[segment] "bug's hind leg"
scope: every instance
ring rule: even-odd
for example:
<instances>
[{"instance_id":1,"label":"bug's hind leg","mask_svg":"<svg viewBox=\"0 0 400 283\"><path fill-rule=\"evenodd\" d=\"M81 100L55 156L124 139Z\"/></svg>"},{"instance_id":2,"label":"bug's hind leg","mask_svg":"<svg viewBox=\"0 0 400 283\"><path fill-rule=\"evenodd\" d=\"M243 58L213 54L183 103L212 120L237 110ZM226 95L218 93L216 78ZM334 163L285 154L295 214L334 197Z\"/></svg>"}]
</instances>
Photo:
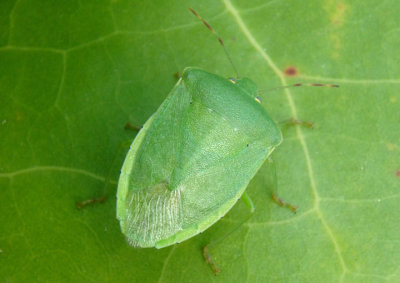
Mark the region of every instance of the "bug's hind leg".
<instances>
[{"instance_id":1,"label":"bug's hind leg","mask_svg":"<svg viewBox=\"0 0 400 283\"><path fill-rule=\"evenodd\" d=\"M209 264L211 268L215 275L217 275L221 271L212 259L211 254L210 256L209 248L217 244L229 236L241 227L253 214L255 210L255 207L253 202L247 193L246 191L242 194L241 198L244 203L246 206L250 211L251 212L249 216L242 221L230 231L220 238L215 241L209 243L202 248L203 256L207 264Z\"/></svg>"},{"instance_id":2,"label":"bug's hind leg","mask_svg":"<svg viewBox=\"0 0 400 283\"><path fill-rule=\"evenodd\" d=\"M272 170L273 174L273 180L274 188L272 194L272 198L274 202L283 207L285 207L289 209L295 213L297 212L297 206L291 204L283 200L277 196L277 181L276 168L274 163L270 157L269 157L267 161Z\"/></svg>"},{"instance_id":3,"label":"bug's hind leg","mask_svg":"<svg viewBox=\"0 0 400 283\"><path fill-rule=\"evenodd\" d=\"M92 205L105 202L107 198L108 188L111 183L111 175L113 171L113 168L115 168L116 162L119 158L120 157L120 153L125 149L129 148L129 143L125 142L122 142L119 147L111 164L109 168L109 171L107 175L104 180L104 183L103 192L101 196L88 199L81 201L76 203L78 209L81 209L90 205Z\"/></svg>"},{"instance_id":4,"label":"bug's hind leg","mask_svg":"<svg viewBox=\"0 0 400 283\"><path fill-rule=\"evenodd\" d=\"M96 197L77 202L76 204L78 209L81 209L87 206L92 205L106 201L107 197L108 186L110 185L110 178L112 173L112 169L114 168L116 162L120 156L121 152L126 150L129 146L131 142L132 141L124 141L126 142L121 142L121 143L118 148L117 152L110 166L109 172L107 176L104 181L104 184L103 195L99 197ZM134 125L128 122L127 122L124 128L127 130L139 131L142 128Z\"/></svg>"},{"instance_id":5,"label":"bug's hind leg","mask_svg":"<svg viewBox=\"0 0 400 283\"><path fill-rule=\"evenodd\" d=\"M207 264L209 264L211 268L215 275L218 275L220 271L220 270L217 266L213 261L211 258L209 251L209 245L211 244L206 244L208 245L203 246L202 250L203 252L203 256Z\"/></svg>"},{"instance_id":6,"label":"bug's hind leg","mask_svg":"<svg viewBox=\"0 0 400 283\"><path fill-rule=\"evenodd\" d=\"M272 194L272 198L274 202L275 202L279 205L283 207L285 207L289 209L295 213L297 212L297 206L295 206L279 198L276 194Z\"/></svg>"},{"instance_id":7,"label":"bug's hind leg","mask_svg":"<svg viewBox=\"0 0 400 283\"><path fill-rule=\"evenodd\" d=\"M82 209L83 207L97 203L101 203L105 201L106 200L106 196L104 195L105 196L100 196L102 197L88 199L80 202L77 202L77 207L78 209Z\"/></svg>"}]
</instances>

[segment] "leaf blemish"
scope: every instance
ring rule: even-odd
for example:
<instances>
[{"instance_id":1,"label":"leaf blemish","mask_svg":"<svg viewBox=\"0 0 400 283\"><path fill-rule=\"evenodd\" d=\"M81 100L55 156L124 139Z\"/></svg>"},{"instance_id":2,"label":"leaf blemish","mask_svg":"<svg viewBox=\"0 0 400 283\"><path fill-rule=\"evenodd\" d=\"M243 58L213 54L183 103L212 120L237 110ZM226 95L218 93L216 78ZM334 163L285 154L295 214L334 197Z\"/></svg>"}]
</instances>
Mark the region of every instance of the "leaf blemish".
<instances>
[{"instance_id":1,"label":"leaf blemish","mask_svg":"<svg viewBox=\"0 0 400 283\"><path fill-rule=\"evenodd\" d=\"M286 76L296 76L298 72L296 68L292 66L289 66L285 68L284 72Z\"/></svg>"},{"instance_id":2,"label":"leaf blemish","mask_svg":"<svg viewBox=\"0 0 400 283\"><path fill-rule=\"evenodd\" d=\"M400 170L397 170L396 173L396 177L400 177Z\"/></svg>"}]
</instances>

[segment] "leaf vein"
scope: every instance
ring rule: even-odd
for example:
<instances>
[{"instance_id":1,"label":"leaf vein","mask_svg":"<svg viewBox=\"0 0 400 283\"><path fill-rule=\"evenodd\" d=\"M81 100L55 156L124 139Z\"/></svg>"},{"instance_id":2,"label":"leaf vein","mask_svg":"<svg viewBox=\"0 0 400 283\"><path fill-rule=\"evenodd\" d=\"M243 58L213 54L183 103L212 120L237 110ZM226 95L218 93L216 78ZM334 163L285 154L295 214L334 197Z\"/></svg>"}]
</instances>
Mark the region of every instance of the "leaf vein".
<instances>
[{"instance_id":1,"label":"leaf vein","mask_svg":"<svg viewBox=\"0 0 400 283\"><path fill-rule=\"evenodd\" d=\"M69 167L55 166L32 166L34 167L30 167L10 172L2 173L0 173L0 178L12 178L20 175L38 172L45 171L53 171L66 172L79 174L90 177L97 180L105 182L106 178L102 176L94 174L94 173L81 169ZM114 184L118 183L116 181L111 181L110 183Z\"/></svg>"},{"instance_id":2,"label":"leaf vein","mask_svg":"<svg viewBox=\"0 0 400 283\"><path fill-rule=\"evenodd\" d=\"M308 174L313 195L314 195L314 208L320 221L332 243L343 271L341 277L341 281L343 280L344 276L348 269L347 268L339 245L332 231L319 208L320 199L313 174L313 170L309 151L300 126L296 126L296 134L301 145L305 156ZM282 85L287 85L287 83L283 73L277 66L266 52L257 41L249 30L236 9L229 0L222 0L228 10L231 14L249 42L259 53L269 66L275 73L281 81ZM297 119L297 109L289 89L284 89L285 93L293 119Z\"/></svg>"},{"instance_id":3,"label":"leaf vein","mask_svg":"<svg viewBox=\"0 0 400 283\"><path fill-rule=\"evenodd\" d=\"M169 253L164 262L163 267L161 271L160 277L159 278L157 282L162 282L162 280L166 270L166 268L175 249L176 247L176 245L173 245Z\"/></svg>"}]
</instances>

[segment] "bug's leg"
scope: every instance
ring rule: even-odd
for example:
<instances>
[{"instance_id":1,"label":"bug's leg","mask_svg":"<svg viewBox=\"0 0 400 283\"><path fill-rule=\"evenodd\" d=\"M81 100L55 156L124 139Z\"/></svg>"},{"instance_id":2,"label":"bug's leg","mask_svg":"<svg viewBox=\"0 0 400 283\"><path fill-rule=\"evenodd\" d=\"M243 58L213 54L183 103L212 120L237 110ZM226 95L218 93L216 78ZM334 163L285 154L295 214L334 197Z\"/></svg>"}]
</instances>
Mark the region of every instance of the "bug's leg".
<instances>
[{"instance_id":1,"label":"bug's leg","mask_svg":"<svg viewBox=\"0 0 400 283\"><path fill-rule=\"evenodd\" d=\"M129 122L127 122L124 127L124 129L129 130L138 131L143 127L135 125Z\"/></svg>"},{"instance_id":2,"label":"bug's leg","mask_svg":"<svg viewBox=\"0 0 400 283\"><path fill-rule=\"evenodd\" d=\"M219 275L217 274L221 271L220 270L214 262L211 257L209 250L209 248L217 244L229 236L237 230L246 222L247 222L252 215L255 210L255 207L253 202L247 193L246 191L242 194L241 198L246 206L249 208L250 212L251 212L249 216L242 221L230 231L220 238L219 239L209 243L203 247L203 255L207 264L209 264L211 268L215 275Z\"/></svg>"},{"instance_id":3,"label":"bug's leg","mask_svg":"<svg viewBox=\"0 0 400 283\"><path fill-rule=\"evenodd\" d=\"M175 72L177 73L174 73L174 77L177 81L178 80L182 77L182 74L179 72Z\"/></svg>"},{"instance_id":4,"label":"bug's leg","mask_svg":"<svg viewBox=\"0 0 400 283\"><path fill-rule=\"evenodd\" d=\"M272 197L273 201L277 203L279 205L283 207L285 207L289 209L295 213L297 212L297 206L295 206L291 204L286 202L280 198L275 194L273 194Z\"/></svg>"},{"instance_id":5,"label":"bug's leg","mask_svg":"<svg viewBox=\"0 0 400 283\"><path fill-rule=\"evenodd\" d=\"M249 209L252 214L255 210L255 207L253 202L247 192L246 191L242 194L241 198L242 200Z\"/></svg>"},{"instance_id":6,"label":"bug's leg","mask_svg":"<svg viewBox=\"0 0 400 283\"><path fill-rule=\"evenodd\" d=\"M92 204L104 202L106 200L106 196L104 194L104 196L97 198L88 199L77 203L77 208L80 209L88 205L90 205Z\"/></svg>"},{"instance_id":7,"label":"bug's leg","mask_svg":"<svg viewBox=\"0 0 400 283\"><path fill-rule=\"evenodd\" d=\"M76 204L78 209L81 209L87 206L95 204L104 202L107 198L107 194L108 188L111 182L110 181L112 170L114 167L116 162L120 156L121 152L126 150L129 146L131 142L130 141L128 142L126 141L121 143L113 160L111 163L108 174L104 181L103 195L102 196L89 199L81 201ZM128 122L125 126L125 129L131 130L138 131L142 128L141 127L135 126Z\"/></svg>"},{"instance_id":8,"label":"bug's leg","mask_svg":"<svg viewBox=\"0 0 400 283\"><path fill-rule=\"evenodd\" d=\"M280 123L283 126L290 126L299 125L307 127L312 129L314 126L313 122L299 120L297 119L291 118L288 120L284 121Z\"/></svg>"},{"instance_id":9,"label":"bug's leg","mask_svg":"<svg viewBox=\"0 0 400 283\"><path fill-rule=\"evenodd\" d=\"M122 142L119 147L117 151L117 154L115 155L113 160L110 165L108 174L104 181L103 195L102 196L89 199L81 201L76 204L78 209L81 209L89 205L91 205L104 202L107 198L107 196L108 188L111 182L111 177L113 170L111 169L115 168L115 164L116 162L119 158L120 154L124 149L129 148L129 144L126 142Z\"/></svg>"},{"instance_id":10,"label":"bug's leg","mask_svg":"<svg viewBox=\"0 0 400 283\"><path fill-rule=\"evenodd\" d=\"M209 264L211 268L215 275L219 275L217 274L221 271L220 270L212 260L209 252L209 248L210 244L203 246L203 255L207 264Z\"/></svg>"},{"instance_id":11,"label":"bug's leg","mask_svg":"<svg viewBox=\"0 0 400 283\"><path fill-rule=\"evenodd\" d=\"M297 212L297 206L295 206L285 201L278 197L276 192L277 190L277 181L276 168L274 163L270 157L269 157L267 162L271 165L269 166L272 167L273 177L274 188L272 194L272 198L274 202L283 207L285 207L289 209L295 213Z\"/></svg>"}]
</instances>

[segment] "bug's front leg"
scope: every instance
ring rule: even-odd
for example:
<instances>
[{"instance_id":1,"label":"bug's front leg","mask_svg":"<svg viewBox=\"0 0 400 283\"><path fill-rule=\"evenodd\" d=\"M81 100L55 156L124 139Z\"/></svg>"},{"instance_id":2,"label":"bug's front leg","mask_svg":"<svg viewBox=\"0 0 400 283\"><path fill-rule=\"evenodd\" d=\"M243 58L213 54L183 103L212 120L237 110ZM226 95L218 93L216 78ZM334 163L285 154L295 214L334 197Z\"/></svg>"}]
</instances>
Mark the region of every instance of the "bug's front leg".
<instances>
[{"instance_id":1,"label":"bug's front leg","mask_svg":"<svg viewBox=\"0 0 400 283\"><path fill-rule=\"evenodd\" d=\"M124 129L128 130L139 131L142 127L143 126L138 126L133 124L129 122L127 122L124 127Z\"/></svg>"},{"instance_id":2,"label":"bug's front leg","mask_svg":"<svg viewBox=\"0 0 400 283\"><path fill-rule=\"evenodd\" d=\"M291 126L298 125L307 127L313 129L314 125L314 123L309 121L304 121L296 119L292 117L292 118L289 119L280 123L281 126Z\"/></svg>"}]
</instances>

